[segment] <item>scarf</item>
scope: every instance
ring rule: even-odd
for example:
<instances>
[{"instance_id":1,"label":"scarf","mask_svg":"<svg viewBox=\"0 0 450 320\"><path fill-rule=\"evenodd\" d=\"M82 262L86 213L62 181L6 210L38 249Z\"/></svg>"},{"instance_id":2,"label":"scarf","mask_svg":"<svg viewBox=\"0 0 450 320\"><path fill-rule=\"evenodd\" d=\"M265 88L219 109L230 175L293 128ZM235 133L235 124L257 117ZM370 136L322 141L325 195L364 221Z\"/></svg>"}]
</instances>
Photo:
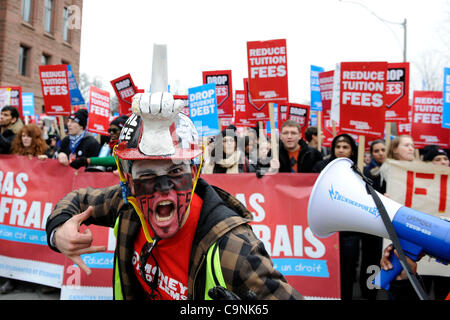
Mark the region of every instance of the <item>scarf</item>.
<instances>
[{"instance_id":1,"label":"scarf","mask_svg":"<svg viewBox=\"0 0 450 320\"><path fill-rule=\"evenodd\" d=\"M77 149L80 144L82 140L85 136L86 135L86 131L84 131L79 135L69 135L69 146L71 153L75 154L76 149Z\"/></svg>"}]
</instances>

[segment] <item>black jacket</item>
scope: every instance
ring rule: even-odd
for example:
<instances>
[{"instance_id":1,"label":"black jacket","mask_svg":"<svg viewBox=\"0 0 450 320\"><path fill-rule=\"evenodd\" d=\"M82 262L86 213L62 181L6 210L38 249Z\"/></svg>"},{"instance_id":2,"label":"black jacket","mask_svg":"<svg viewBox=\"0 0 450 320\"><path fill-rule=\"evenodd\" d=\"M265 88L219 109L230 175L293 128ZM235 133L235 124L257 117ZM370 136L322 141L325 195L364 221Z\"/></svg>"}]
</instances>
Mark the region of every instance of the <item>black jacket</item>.
<instances>
[{"instance_id":1,"label":"black jacket","mask_svg":"<svg viewBox=\"0 0 450 320\"><path fill-rule=\"evenodd\" d=\"M355 163L357 163L358 148L355 141L354 140L350 135L344 133L344 134L337 135L333 140L332 143L331 149L331 153L329 157L318 162L314 165L312 172L319 173L331 162L337 158L335 152L335 150L337 143L338 138L342 136L346 136L350 142L353 153L351 157L349 158Z\"/></svg>"},{"instance_id":2,"label":"black jacket","mask_svg":"<svg viewBox=\"0 0 450 320\"><path fill-rule=\"evenodd\" d=\"M81 142L75 151L76 158L83 157L89 158L90 157L94 157L98 156L101 147L95 138L89 135L86 135ZM61 142L59 152L63 152L69 157L71 153L70 148L70 143L69 136L66 136Z\"/></svg>"},{"instance_id":3,"label":"black jacket","mask_svg":"<svg viewBox=\"0 0 450 320\"><path fill-rule=\"evenodd\" d=\"M299 139L299 144L301 148L298 156L297 163L297 172L302 173L311 173L314 166L317 162L322 160L322 155L317 149L310 147L303 139ZM291 172L291 164L288 151L285 148L282 142L280 140L279 147L279 156L280 168L279 172Z\"/></svg>"},{"instance_id":4,"label":"black jacket","mask_svg":"<svg viewBox=\"0 0 450 320\"><path fill-rule=\"evenodd\" d=\"M12 130L8 129L7 129L1 134L0 135L0 154L10 154L12 141L13 141L16 136L16 135Z\"/></svg>"}]
</instances>

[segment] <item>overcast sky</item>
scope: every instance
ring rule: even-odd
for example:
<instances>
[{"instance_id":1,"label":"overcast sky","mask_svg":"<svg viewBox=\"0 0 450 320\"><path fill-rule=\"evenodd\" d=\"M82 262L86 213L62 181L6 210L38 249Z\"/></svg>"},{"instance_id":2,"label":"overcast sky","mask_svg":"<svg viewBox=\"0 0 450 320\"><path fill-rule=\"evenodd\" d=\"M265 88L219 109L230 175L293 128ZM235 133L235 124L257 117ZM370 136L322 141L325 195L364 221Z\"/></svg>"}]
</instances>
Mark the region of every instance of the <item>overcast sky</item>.
<instances>
[{"instance_id":1,"label":"overcast sky","mask_svg":"<svg viewBox=\"0 0 450 320\"><path fill-rule=\"evenodd\" d=\"M379 61L398 62L403 60L403 26L394 24L384 23L374 16L371 11L383 19L400 23L407 18L407 58L412 64L411 82L416 90L421 90L421 79L414 67L424 52L443 50L440 30L444 27L444 19L450 11L450 0L363 0L359 1L319 0L228 0L224 1L212 0L85 0L83 6L80 72L103 79L106 89L112 92L110 80L129 73L138 87L148 90L151 82L152 49L154 43L168 45L168 58L169 83L177 83L186 88L202 85L202 71L219 70L232 70L233 90L243 89L242 79L248 76L246 46L247 41L286 39L290 102L303 103L310 100L309 73L311 64L324 67L326 71L334 69L336 63L344 61Z\"/></svg>"}]
</instances>

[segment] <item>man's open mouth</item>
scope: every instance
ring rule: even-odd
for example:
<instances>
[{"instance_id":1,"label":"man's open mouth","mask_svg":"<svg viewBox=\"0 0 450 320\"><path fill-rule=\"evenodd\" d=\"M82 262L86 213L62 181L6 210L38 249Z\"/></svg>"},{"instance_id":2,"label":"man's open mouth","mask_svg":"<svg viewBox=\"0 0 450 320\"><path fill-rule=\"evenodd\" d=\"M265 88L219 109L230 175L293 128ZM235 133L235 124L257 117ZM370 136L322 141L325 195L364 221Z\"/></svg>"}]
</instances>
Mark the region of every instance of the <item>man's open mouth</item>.
<instances>
[{"instance_id":1,"label":"man's open mouth","mask_svg":"<svg viewBox=\"0 0 450 320\"><path fill-rule=\"evenodd\" d=\"M163 222L168 221L172 218L175 213L175 205L172 201L168 200L163 200L157 204L155 212L156 214L156 221L159 222Z\"/></svg>"}]
</instances>

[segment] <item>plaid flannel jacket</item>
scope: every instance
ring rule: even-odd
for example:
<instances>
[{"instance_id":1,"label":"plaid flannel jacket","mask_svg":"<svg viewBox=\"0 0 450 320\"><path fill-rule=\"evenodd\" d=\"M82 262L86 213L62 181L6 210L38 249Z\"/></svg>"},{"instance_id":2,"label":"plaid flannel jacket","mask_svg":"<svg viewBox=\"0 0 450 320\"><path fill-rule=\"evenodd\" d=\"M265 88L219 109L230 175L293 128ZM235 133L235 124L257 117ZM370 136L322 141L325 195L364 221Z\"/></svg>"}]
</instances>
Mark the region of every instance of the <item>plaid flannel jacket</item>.
<instances>
[{"instance_id":1,"label":"plaid flannel jacket","mask_svg":"<svg viewBox=\"0 0 450 320\"><path fill-rule=\"evenodd\" d=\"M188 294L188 299L203 299L205 285L205 258L209 247L218 241L222 271L228 289L240 296L245 297L249 290L253 291L259 299L278 299L282 300L295 299L303 299L302 295L289 285L281 273L274 269L272 261L265 249L263 244L254 234L248 224L252 218L251 214L238 200L222 189L210 186L205 180L199 179L195 193L203 199L203 204L192 248L189 265ZM64 197L55 207L48 219L46 228L48 239L53 229L66 221L76 214L83 212L90 205L95 207L91 217L84 222L88 225L92 224L113 227L119 216L119 223L115 255L120 276L123 299L145 299L146 296L134 274L132 266L133 244L141 226L137 215L130 204L125 204L122 198L120 185L106 188L100 189L86 188L73 191ZM49 245L53 250L59 251L51 246L49 241Z\"/></svg>"}]
</instances>

